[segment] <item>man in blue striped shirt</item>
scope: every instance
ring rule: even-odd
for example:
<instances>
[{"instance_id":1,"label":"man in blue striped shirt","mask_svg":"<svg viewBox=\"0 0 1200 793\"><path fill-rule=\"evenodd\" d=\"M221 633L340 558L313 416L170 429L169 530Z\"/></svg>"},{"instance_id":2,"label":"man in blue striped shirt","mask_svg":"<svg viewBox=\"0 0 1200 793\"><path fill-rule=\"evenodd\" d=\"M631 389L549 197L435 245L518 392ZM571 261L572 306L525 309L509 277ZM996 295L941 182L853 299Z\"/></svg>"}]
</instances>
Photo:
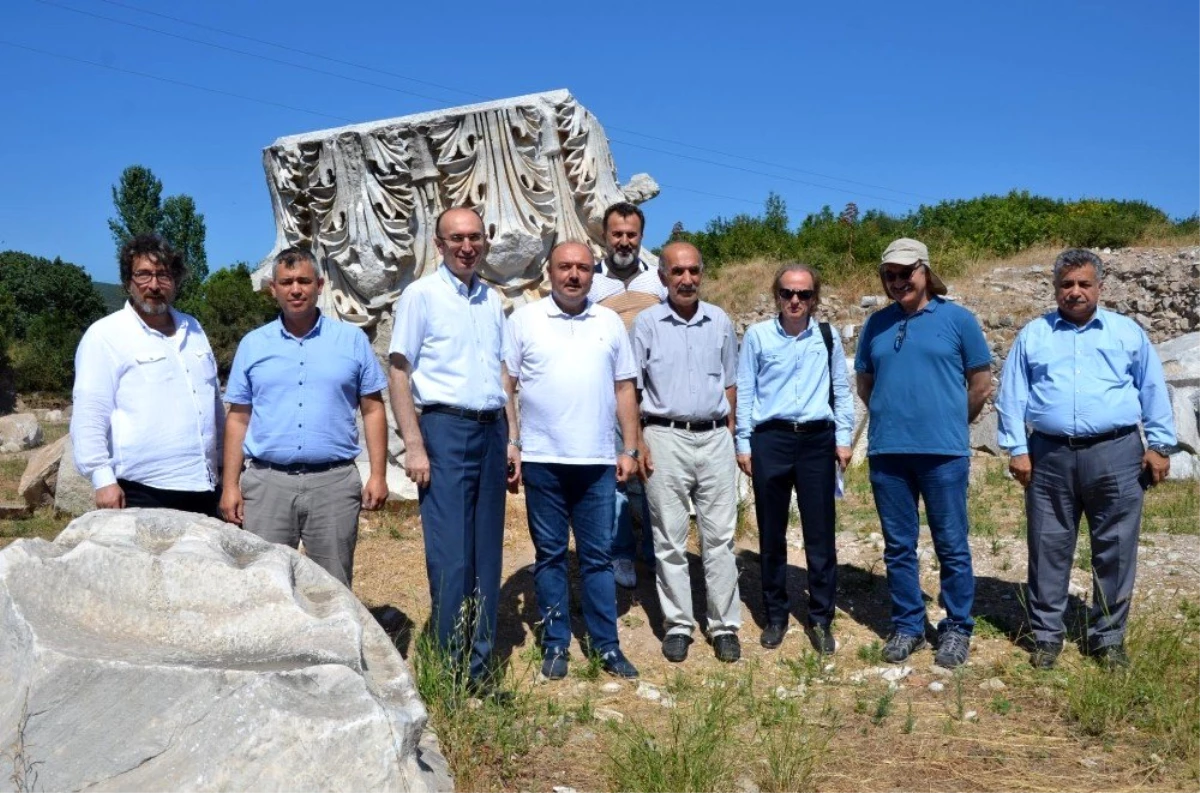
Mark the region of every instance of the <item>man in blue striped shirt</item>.
<instances>
[{"instance_id":1,"label":"man in blue striped shirt","mask_svg":"<svg viewBox=\"0 0 1200 793\"><path fill-rule=\"evenodd\" d=\"M1053 269L1057 309L1031 322L1021 331L1005 363L998 402L1000 444L1011 454L1010 471L1026 490L1029 558L1028 566L1029 608L1035 643L1031 661L1038 668L1052 668L1062 648L1069 579L1081 514L1088 515L1094 595L1088 621L1088 650L1108 666L1128 666L1123 640L1134 581L1144 488L1158 483L1167 475L1176 440L1170 403L1160 361L1143 329L1130 319L1097 307L1104 267L1096 253L1072 248L1059 255ZM1139 421L1144 428L1148 449L1137 432Z\"/></svg>"}]
</instances>

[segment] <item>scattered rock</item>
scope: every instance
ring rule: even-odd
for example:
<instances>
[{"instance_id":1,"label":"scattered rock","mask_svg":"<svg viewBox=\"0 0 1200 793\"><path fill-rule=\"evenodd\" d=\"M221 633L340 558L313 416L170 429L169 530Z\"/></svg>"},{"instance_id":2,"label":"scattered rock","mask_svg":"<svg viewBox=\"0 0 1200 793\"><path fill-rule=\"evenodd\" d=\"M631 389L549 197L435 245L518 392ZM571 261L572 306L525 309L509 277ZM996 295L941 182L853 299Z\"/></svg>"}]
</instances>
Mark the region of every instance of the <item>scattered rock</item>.
<instances>
[{"instance_id":1,"label":"scattered rock","mask_svg":"<svg viewBox=\"0 0 1200 793\"><path fill-rule=\"evenodd\" d=\"M888 681L895 682L903 679L912 673L913 669L912 667L905 665L906 666L892 667L883 670L880 674L881 678Z\"/></svg>"},{"instance_id":2,"label":"scattered rock","mask_svg":"<svg viewBox=\"0 0 1200 793\"><path fill-rule=\"evenodd\" d=\"M604 693L609 694L613 694L621 692L623 688L622 684L614 681L610 681L602 685L599 689Z\"/></svg>"},{"instance_id":3,"label":"scattered rock","mask_svg":"<svg viewBox=\"0 0 1200 793\"><path fill-rule=\"evenodd\" d=\"M0 417L0 447L7 447L12 451L21 451L42 445L43 433L35 413L18 413Z\"/></svg>"},{"instance_id":4,"label":"scattered rock","mask_svg":"<svg viewBox=\"0 0 1200 793\"><path fill-rule=\"evenodd\" d=\"M1007 687L1003 681L994 677L980 684L980 688L984 690L998 691L1005 690Z\"/></svg>"},{"instance_id":5,"label":"scattered rock","mask_svg":"<svg viewBox=\"0 0 1200 793\"><path fill-rule=\"evenodd\" d=\"M613 709L601 707L593 710L594 717L597 721L608 722L614 722L619 724L624 723L625 719L624 714Z\"/></svg>"},{"instance_id":6,"label":"scattered rock","mask_svg":"<svg viewBox=\"0 0 1200 793\"><path fill-rule=\"evenodd\" d=\"M63 450L58 470L54 504L56 511L72 515L81 515L95 508L94 492L90 481L81 475L75 467L72 445L68 434Z\"/></svg>"},{"instance_id":7,"label":"scattered rock","mask_svg":"<svg viewBox=\"0 0 1200 793\"><path fill-rule=\"evenodd\" d=\"M33 508L47 503L52 504L60 461L70 436L64 436L53 443L45 446L37 451L31 456L18 486L18 496Z\"/></svg>"},{"instance_id":8,"label":"scattered rock","mask_svg":"<svg viewBox=\"0 0 1200 793\"><path fill-rule=\"evenodd\" d=\"M928 688L931 692L935 693L939 693L943 691L945 687L943 683L935 680L928 684Z\"/></svg>"},{"instance_id":9,"label":"scattered rock","mask_svg":"<svg viewBox=\"0 0 1200 793\"><path fill-rule=\"evenodd\" d=\"M635 695L640 698L653 702L659 701L662 697L661 691L655 685L644 682L639 682Z\"/></svg>"}]
</instances>

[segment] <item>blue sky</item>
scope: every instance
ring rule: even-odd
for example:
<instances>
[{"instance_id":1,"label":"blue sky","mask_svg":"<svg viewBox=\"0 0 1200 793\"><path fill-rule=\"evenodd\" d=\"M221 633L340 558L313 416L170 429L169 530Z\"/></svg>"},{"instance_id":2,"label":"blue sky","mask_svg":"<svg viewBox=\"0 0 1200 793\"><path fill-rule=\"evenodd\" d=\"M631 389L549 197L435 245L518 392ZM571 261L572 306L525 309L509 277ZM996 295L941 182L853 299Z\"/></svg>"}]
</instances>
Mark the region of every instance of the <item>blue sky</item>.
<instances>
[{"instance_id":1,"label":"blue sky","mask_svg":"<svg viewBox=\"0 0 1200 793\"><path fill-rule=\"evenodd\" d=\"M825 204L904 212L921 203L1022 189L1054 197L1143 199L1179 218L1196 212L1200 201L1200 14L1195 0L972 3L856 3L758 2L477 4L198 0L5 0L0 5L0 174L0 247L74 261L102 281L117 281L114 251L106 221L113 213L110 189L126 165L145 164L164 182L164 195L190 193L207 219L209 267L260 259L273 247L274 229L260 152L280 136L564 87L595 114L608 132L621 183L644 170L662 184L662 194L646 204L648 244L659 244L676 221L697 230L714 217L759 212L769 190L784 196L793 224Z\"/></svg>"}]
</instances>

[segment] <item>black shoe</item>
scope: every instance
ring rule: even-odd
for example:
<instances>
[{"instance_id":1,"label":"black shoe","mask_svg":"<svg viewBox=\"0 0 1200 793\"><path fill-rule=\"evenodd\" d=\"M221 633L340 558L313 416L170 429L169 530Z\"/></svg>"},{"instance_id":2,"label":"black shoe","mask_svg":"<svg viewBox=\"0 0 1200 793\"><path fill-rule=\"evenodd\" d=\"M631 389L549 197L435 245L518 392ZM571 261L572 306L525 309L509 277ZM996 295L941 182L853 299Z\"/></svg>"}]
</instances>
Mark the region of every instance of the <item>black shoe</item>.
<instances>
[{"instance_id":1,"label":"black shoe","mask_svg":"<svg viewBox=\"0 0 1200 793\"><path fill-rule=\"evenodd\" d=\"M764 629L760 638L760 642L763 647L769 649L773 649L780 646L787 631L787 623L770 623Z\"/></svg>"},{"instance_id":2,"label":"black shoe","mask_svg":"<svg viewBox=\"0 0 1200 793\"><path fill-rule=\"evenodd\" d=\"M470 679L467 684L467 692L470 697L482 700L490 700L496 704L504 706L511 705L516 697L512 692L502 688L489 676L482 679Z\"/></svg>"},{"instance_id":3,"label":"black shoe","mask_svg":"<svg viewBox=\"0 0 1200 793\"><path fill-rule=\"evenodd\" d=\"M678 663L684 661L687 657L692 638L685 634L676 633L667 635L662 643L662 652L664 657L669 661L673 663Z\"/></svg>"},{"instance_id":4,"label":"black shoe","mask_svg":"<svg viewBox=\"0 0 1200 793\"><path fill-rule=\"evenodd\" d=\"M1130 667L1130 661L1123 644L1115 644L1101 647L1094 650L1093 655L1104 667L1110 670L1122 669L1126 669Z\"/></svg>"},{"instance_id":5,"label":"black shoe","mask_svg":"<svg viewBox=\"0 0 1200 793\"><path fill-rule=\"evenodd\" d=\"M926 646L926 640L924 635L915 635L896 632L889 638L882 649L882 658L889 663L900 663L907 659L912 653Z\"/></svg>"},{"instance_id":6,"label":"black shoe","mask_svg":"<svg viewBox=\"0 0 1200 793\"><path fill-rule=\"evenodd\" d=\"M569 656L566 648L556 647L546 649L541 670L543 676L550 680L559 680L567 677Z\"/></svg>"},{"instance_id":7,"label":"black shoe","mask_svg":"<svg viewBox=\"0 0 1200 793\"><path fill-rule=\"evenodd\" d=\"M1036 669L1048 670L1054 667L1063 648L1063 642L1049 642L1037 641L1030 657L1030 664Z\"/></svg>"},{"instance_id":8,"label":"black shoe","mask_svg":"<svg viewBox=\"0 0 1200 793\"><path fill-rule=\"evenodd\" d=\"M938 644L934 664L943 668L952 669L961 666L967 662L969 656L971 639L970 635L956 630L949 629L942 631L938 639Z\"/></svg>"},{"instance_id":9,"label":"black shoe","mask_svg":"<svg viewBox=\"0 0 1200 793\"><path fill-rule=\"evenodd\" d=\"M829 626L819 625L811 625L805 630L815 650L822 655L833 655L836 651L837 645Z\"/></svg>"},{"instance_id":10,"label":"black shoe","mask_svg":"<svg viewBox=\"0 0 1200 793\"><path fill-rule=\"evenodd\" d=\"M741 648L739 639L735 633L723 633L713 637L713 647L717 659L724 663L733 663L737 661L741 658Z\"/></svg>"},{"instance_id":11,"label":"black shoe","mask_svg":"<svg viewBox=\"0 0 1200 793\"><path fill-rule=\"evenodd\" d=\"M614 676L627 679L636 679L639 675L638 670L624 655L620 649L611 649L600 656L601 665L604 672Z\"/></svg>"}]
</instances>

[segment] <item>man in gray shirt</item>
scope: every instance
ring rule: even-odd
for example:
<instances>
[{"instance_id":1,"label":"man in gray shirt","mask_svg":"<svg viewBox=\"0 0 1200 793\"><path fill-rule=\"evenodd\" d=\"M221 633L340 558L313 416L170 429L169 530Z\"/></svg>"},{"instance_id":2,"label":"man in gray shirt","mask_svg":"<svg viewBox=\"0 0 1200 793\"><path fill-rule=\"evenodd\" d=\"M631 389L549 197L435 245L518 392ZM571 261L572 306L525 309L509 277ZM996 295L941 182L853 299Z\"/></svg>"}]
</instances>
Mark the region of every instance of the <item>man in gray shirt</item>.
<instances>
[{"instance_id":1,"label":"man in gray shirt","mask_svg":"<svg viewBox=\"0 0 1200 793\"><path fill-rule=\"evenodd\" d=\"M633 347L642 399L643 461L656 560L656 582L666 630L661 651L670 662L685 660L694 628L687 550L690 505L694 504L707 586L707 627L718 660L733 663L741 654L737 632L742 622L734 544L737 507L735 454L733 440L736 393L737 340L732 323L722 309L698 299L703 264L699 251L688 242L674 242L663 248L658 272L668 291L667 301L642 312L635 321Z\"/></svg>"}]
</instances>

